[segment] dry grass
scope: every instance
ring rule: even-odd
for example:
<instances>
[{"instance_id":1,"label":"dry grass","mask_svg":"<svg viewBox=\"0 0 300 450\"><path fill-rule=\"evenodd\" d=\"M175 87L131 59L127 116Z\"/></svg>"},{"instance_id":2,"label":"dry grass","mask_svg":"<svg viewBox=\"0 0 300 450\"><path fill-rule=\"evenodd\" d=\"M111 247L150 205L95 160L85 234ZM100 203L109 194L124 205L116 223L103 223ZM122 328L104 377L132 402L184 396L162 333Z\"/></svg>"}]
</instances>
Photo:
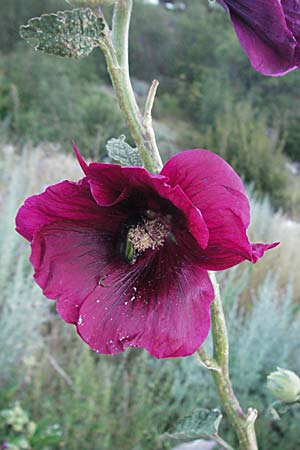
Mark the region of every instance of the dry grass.
<instances>
[{"instance_id":1,"label":"dry grass","mask_svg":"<svg viewBox=\"0 0 300 450\"><path fill-rule=\"evenodd\" d=\"M5 145L0 148L0 166L2 170L6 169L8 173L12 171L16 165L21 164L26 178L26 195L38 192L46 186L60 181L64 179L76 180L83 176L82 172L74 156L71 143L69 153L62 152L59 146L51 144L45 143L33 149L28 145L22 150L22 154L18 154L12 145ZM2 190L5 180L3 176L0 180L0 188L2 183Z\"/></svg>"},{"instance_id":2,"label":"dry grass","mask_svg":"<svg viewBox=\"0 0 300 450\"><path fill-rule=\"evenodd\" d=\"M279 241L280 245L276 248L266 253L262 261L258 262L253 271L251 278L252 283L259 285L264 277L266 271L270 270L278 273L280 285L285 285L287 281L292 280L294 285L295 294L295 299L299 301L300 289L300 280L299 276L300 264L300 223L289 219L290 218L280 212L274 213L269 201L266 197L263 201L253 199L251 203L251 225L249 233L252 241L257 242L270 242Z\"/></svg>"}]
</instances>

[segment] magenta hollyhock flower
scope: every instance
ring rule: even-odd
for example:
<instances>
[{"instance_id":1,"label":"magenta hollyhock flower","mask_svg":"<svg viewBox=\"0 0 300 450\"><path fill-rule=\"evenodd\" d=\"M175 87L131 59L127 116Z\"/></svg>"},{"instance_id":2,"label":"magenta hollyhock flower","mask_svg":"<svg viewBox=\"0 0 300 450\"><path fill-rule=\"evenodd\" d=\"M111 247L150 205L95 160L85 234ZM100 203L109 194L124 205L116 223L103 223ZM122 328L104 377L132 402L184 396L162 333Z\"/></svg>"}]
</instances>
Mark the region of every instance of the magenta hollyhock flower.
<instances>
[{"instance_id":1,"label":"magenta hollyhock flower","mask_svg":"<svg viewBox=\"0 0 300 450\"><path fill-rule=\"evenodd\" d=\"M157 358L191 355L202 344L208 334L210 326L210 305L215 295L207 271L226 269L247 260L255 263L266 251L278 244L250 244L246 232L249 222L249 203L240 178L222 158L206 150L191 150L176 155L167 162L159 175L153 174L141 167L124 167L112 164L92 163L87 165L75 149L85 177L76 183L64 181L49 187L43 193L29 197L19 211L16 219L17 231L31 243L32 252L30 259L35 271L34 277L46 296L57 301L57 312L65 321L76 325L78 333L91 348L101 353L119 353L129 346L143 347Z\"/></svg>"},{"instance_id":2,"label":"magenta hollyhock flower","mask_svg":"<svg viewBox=\"0 0 300 450\"><path fill-rule=\"evenodd\" d=\"M300 0L218 0L221 5L226 9L229 14L234 27L241 44L248 56L253 67L258 71L265 75L278 76L300 67Z\"/></svg>"}]
</instances>

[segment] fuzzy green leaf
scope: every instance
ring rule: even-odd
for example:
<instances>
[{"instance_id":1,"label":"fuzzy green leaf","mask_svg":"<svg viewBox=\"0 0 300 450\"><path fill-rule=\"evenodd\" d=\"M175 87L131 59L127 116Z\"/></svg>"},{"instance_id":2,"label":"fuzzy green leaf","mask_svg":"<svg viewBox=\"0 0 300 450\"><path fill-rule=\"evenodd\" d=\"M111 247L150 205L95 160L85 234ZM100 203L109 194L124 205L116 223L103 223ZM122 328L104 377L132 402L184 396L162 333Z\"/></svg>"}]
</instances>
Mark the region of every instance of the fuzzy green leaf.
<instances>
[{"instance_id":1,"label":"fuzzy green leaf","mask_svg":"<svg viewBox=\"0 0 300 450\"><path fill-rule=\"evenodd\" d=\"M174 432L170 433L165 433L162 437L178 441L185 441L194 440L202 438L208 438L217 435L222 416L219 410L215 409L211 410L200 408L194 411L192 415L186 417L180 420L175 427Z\"/></svg>"},{"instance_id":2,"label":"fuzzy green leaf","mask_svg":"<svg viewBox=\"0 0 300 450\"><path fill-rule=\"evenodd\" d=\"M128 166L143 166L143 164L138 151L137 148L132 148L129 144L125 142L126 136L122 135L117 139L113 138L108 141L106 145L106 149L110 157L114 160L118 161L121 165Z\"/></svg>"},{"instance_id":3,"label":"fuzzy green leaf","mask_svg":"<svg viewBox=\"0 0 300 450\"><path fill-rule=\"evenodd\" d=\"M91 9L76 9L69 11L58 12L55 14L45 14L40 17L30 19L27 25L20 27L20 34L23 39L36 50L39 50L45 53L68 58L77 58L86 56L98 45L103 33L104 24L102 19L96 16Z\"/></svg>"}]
</instances>

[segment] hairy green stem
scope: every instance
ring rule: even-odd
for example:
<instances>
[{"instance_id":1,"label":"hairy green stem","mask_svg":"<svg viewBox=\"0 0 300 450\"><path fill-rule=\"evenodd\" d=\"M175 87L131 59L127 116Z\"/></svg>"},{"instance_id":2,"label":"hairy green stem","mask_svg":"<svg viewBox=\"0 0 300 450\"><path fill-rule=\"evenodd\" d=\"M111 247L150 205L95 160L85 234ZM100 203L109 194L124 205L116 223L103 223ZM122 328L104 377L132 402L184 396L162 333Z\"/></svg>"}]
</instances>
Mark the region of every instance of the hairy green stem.
<instances>
[{"instance_id":1,"label":"hairy green stem","mask_svg":"<svg viewBox=\"0 0 300 450\"><path fill-rule=\"evenodd\" d=\"M222 405L238 437L240 446L240 450L258 450L254 425L257 415L257 411L253 409L249 409L247 414L244 413L234 393L230 379L229 372L229 348L227 330L218 284L214 273L210 271L210 277L214 288L215 298L211 308L211 318L214 349L213 362L214 360L220 370L212 370L212 375L214 379Z\"/></svg>"},{"instance_id":2,"label":"hairy green stem","mask_svg":"<svg viewBox=\"0 0 300 450\"><path fill-rule=\"evenodd\" d=\"M100 41L99 45L103 52L106 59L108 69L120 107L126 119L128 127L140 153L144 166L151 172L158 173L162 167L162 163L155 139L152 123L145 123L136 101L129 74L128 53L128 38L132 7L133 0L117 0L114 7L112 32L106 29L104 39Z\"/></svg>"}]
</instances>

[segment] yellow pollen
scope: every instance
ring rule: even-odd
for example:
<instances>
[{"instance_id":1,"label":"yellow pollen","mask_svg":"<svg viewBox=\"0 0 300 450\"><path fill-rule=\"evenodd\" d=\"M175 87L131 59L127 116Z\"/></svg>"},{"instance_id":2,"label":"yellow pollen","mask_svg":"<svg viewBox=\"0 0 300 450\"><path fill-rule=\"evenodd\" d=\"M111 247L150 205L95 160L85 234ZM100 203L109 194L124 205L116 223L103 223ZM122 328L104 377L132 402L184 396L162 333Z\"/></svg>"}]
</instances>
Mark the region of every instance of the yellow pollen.
<instances>
[{"instance_id":1,"label":"yellow pollen","mask_svg":"<svg viewBox=\"0 0 300 450\"><path fill-rule=\"evenodd\" d=\"M137 252L143 252L149 249L153 250L163 245L167 236L168 232L168 228L161 221L157 219L149 220L151 219L145 219L144 222L135 226L130 228L128 234L128 239L132 244L134 248Z\"/></svg>"}]
</instances>

